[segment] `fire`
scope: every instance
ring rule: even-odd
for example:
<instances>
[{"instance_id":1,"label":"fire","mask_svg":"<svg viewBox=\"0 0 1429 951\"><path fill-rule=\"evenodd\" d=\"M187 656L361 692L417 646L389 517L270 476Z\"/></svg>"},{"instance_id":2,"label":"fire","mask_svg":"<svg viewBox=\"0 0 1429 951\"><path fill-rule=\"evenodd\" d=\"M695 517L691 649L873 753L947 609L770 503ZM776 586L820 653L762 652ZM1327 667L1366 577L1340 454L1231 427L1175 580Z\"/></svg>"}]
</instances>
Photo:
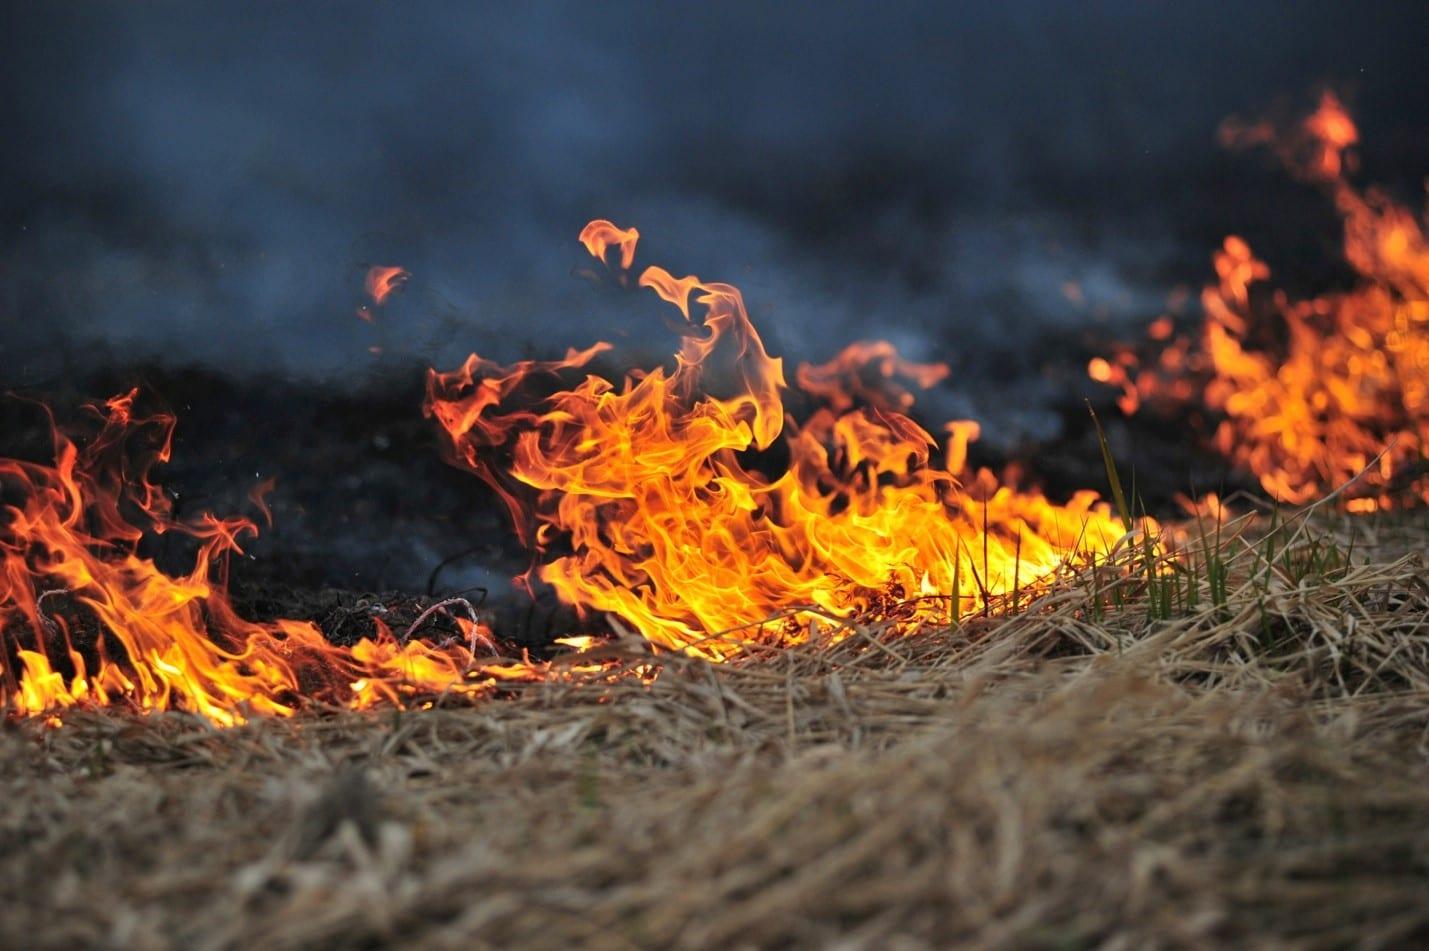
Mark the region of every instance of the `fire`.
<instances>
[{"instance_id":1,"label":"fire","mask_svg":"<svg viewBox=\"0 0 1429 951\"><path fill-rule=\"evenodd\" d=\"M1214 257L1217 281L1202 292L1204 321L1196 338L1178 337L1160 345L1154 363L1145 363L1130 347L1090 362L1090 377L1122 388L1121 408L1130 414L1146 401L1179 406L1202 402L1221 417L1212 440L1218 450L1257 477L1265 491L1279 500L1299 505L1350 482L1347 505L1356 512L1429 498L1429 248L1420 219L1378 191L1357 189L1346 177L1359 131L1337 98L1326 92L1314 113L1291 129L1229 121L1221 129L1221 141L1232 146L1267 145L1298 176L1326 188L1344 222L1344 254L1360 280L1355 289L1296 301L1282 291L1260 294L1272 272L1241 237L1229 236ZM1167 340L1165 325L1154 325L1153 340Z\"/></svg>"},{"instance_id":2,"label":"fire","mask_svg":"<svg viewBox=\"0 0 1429 951\"><path fill-rule=\"evenodd\" d=\"M376 308L383 306L394 292L405 286L412 274L402 267L377 265L368 268L364 280L364 290ZM357 307L355 316L368 323L375 323L375 316L371 307L364 303ZM371 348L378 352L379 348Z\"/></svg>"},{"instance_id":3,"label":"fire","mask_svg":"<svg viewBox=\"0 0 1429 951\"><path fill-rule=\"evenodd\" d=\"M947 366L904 361L887 343L855 344L826 364L800 366L792 394L780 358L769 355L735 287L647 267L636 281L672 307L680 344L671 366L631 372L617 385L587 369L608 343L505 369L473 355L457 371L429 374L426 410L439 421L453 460L477 473L506 501L521 537L543 560L538 575L569 603L625 622L657 645L723 661L755 644L790 644L816 637L819 619L872 613L907 631L1003 606L1078 561L1110 553L1128 532L1090 490L1061 506L966 463L978 426L965 420L948 423L945 449L909 416L914 392L947 376ZM331 645L311 622L241 618L226 596L227 563L258 530L242 517L180 520L150 470L168 460L176 420L167 414L142 415L133 390L92 408L90 432L80 437L55 426L53 464L0 458L0 704L18 715L53 715L70 707L120 706L138 711L185 710L224 726L311 708L428 705L440 696L481 697L519 681L654 675L654 669L581 656L598 642L578 633L557 640L575 659L536 663L499 657L490 633L474 618L455 618L460 633L439 644L415 640L373 618L373 635L350 646ZM595 257L617 254L622 282L634 264L638 234L598 220L580 238ZM142 553L145 538L168 532L189 537L195 550L190 570L172 577ZM268 521L264 484L251 497Z\"/></svg>"},{"instance_id":4,"label":"fire","mask_svg":"<svg viewBox=\"0 0 1429 951\"><path fill-rule=\"evenodd\" d=\"M920 364L903 359L892 345L884 340L851 344L829 363L819 366L804 364L797 369L796 377L801 390L824 401L835 411L842 412L861 404L905 412L913 408L915 395L895 382L898 377L908 379L924 390L930 388L949 376L950 368L942 363Z\"/></svg>"},{"instance_id":5,"label":"fire","mask_svg":"<svg viewBox=\"0 0 1429 951\"><path fill-rule=\"evenodd\" d=\"M399 266L379 266L369 268L365 280L366 292L377 306L383 306L393 292L406 284L411 274Z\"/></svg>"},{"instance_id":6,"label":"fire","mask_svg":"<svg viewBox=\"0 0 1429 951\"><path fill-rule=\"evenodd\" d=\"M1073 560L1109 551L1126 531L1090 490L1062 505L1002 483L988 471L966 472L963 459L976 426L953 423L947 452L939 462L934 438L907 415L914 398L895 378L926 386L946 375L947 367L903 362L887 343L856 345L827 365L798 368L799 395L813 408L800 420L787 405L784 362L768 353L737 288L649 266L636 281L672 307L679 343L671 366L629 372L618 384L584 369L610 346L600 343L556 361L526 361L506 368L473 355L456 371L429 373L427 411L439 424L451 460L476 474L504 498L521 539L543 557L537 573L568 603L618 617L658 645L723 660L754 643L792 643L808 638L815 618L873 611L907 621L907 629L980 610L1041 582ZM594 220L581 233L582 244L599 260L618 250L617 274L629 278L639 232Z\"/></svg>"},{"instance_id":7,"label":"fire","mask_svg":"<svg viewBox=\"0 0 1429 951\"><path fill-rule=\"evenodd\" d=\"M152 465L168 460L175 419L167 415L138 415L135 390L93 408L96 432L82 444L56 429L53 465L0 458L0 707L30 716L77 706L125 706L140 711L183 709L219 725L236 725L256 715L285 716L313 703L361 709L381 704L402 705L443 694L482 695L504 680L553 677L549 666L477 656L476 646L490 641L470 624L463 626L466 640L439 646L399 637L374 618L375 636L347 648L330 645L316 627L305 622L254 623L236 616L223 590L226 562L257 529L249 519L205 516L190 524L174 520L169 499L148 477ZM170 578L137 552L141 539L148 533L178 532L193 537L198 548L191 571Z\"/></svg>"}]
</instances>

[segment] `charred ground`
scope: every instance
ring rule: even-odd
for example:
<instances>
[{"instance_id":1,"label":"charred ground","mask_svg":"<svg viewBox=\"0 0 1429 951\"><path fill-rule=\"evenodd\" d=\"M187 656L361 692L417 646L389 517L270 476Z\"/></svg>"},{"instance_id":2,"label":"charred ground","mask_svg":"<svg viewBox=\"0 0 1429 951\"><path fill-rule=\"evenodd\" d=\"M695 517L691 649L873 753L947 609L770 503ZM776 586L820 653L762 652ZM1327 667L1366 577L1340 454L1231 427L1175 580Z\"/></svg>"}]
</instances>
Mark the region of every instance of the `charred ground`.
<instances>
[{"instance_id":1,"label":"charred ground","mask_svg":"<svg viewBox=\"0 0 1429 951\"><path fill-rule=\"evenodd\" d=\"M181 519L206 512L250 514L261 530L230 567L230 595L239 613L254 620L286 618L316 621L331 639L341 644L370 633L374 614L395 625L409 623L426 605L442 597L465 596L492 617L497 633L522 646L542 646L563 633L604 629L599 618L582 621L545 591L534 602L510 581L531 564L497 498L476 479L444 463L432 423L421 414L425 369L413 363L325 383L270 376L240 378L202 368L176 369L153 365L85 371L69 382L28 386L0 402L0 456L49 461L49 419L39 404L48 405L62 426L89 399L139 386L145 400L178 416L171 461L155 472ZM1220 491L1248 486L1213 453L1197 449L1180 426L1145 414L1127 419L1105 402L1099 407L1113 450L1135 479L1136 492L1151 515L1177 514L1175 486ZM1014 441L999 449L973 444L971 461L998 469L1023 463L1053 497L1106 482L1095 428L1080 394L1080 380L1069 379L1058 407L1061 435L1050 442ZM146 539L142 550L170 572L185 572L192 563L192 540L171 534ZM271 526L253 502L253 493L270 480ZM781 462L773 453L753 463L774 472ZM1052 341L1049 351L1076 346L1075 341ZM921 420L935 433L941 420ZM430 633L441 634L441 616Z\"/></svg>"}]
</instances>

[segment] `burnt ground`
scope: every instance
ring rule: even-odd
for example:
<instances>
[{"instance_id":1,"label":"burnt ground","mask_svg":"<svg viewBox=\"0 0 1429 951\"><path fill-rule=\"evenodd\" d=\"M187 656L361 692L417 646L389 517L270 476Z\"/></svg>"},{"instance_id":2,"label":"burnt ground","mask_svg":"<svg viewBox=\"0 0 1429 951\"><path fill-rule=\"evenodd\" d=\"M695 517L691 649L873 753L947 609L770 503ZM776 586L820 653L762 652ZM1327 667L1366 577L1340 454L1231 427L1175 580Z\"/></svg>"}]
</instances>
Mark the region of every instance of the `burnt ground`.
<instances>
[{"instance_id":1,"label":"burnt ground","mask_svg":"<svg viewBox=\"0 0 1429 951\"><path fill-rule=\"evenodd\" d=\"M423 605L439 597L463 596L485 607L508 637L519 643L545 643L569 616L547 597L537 604L511 590L510 579L529 564L497 503L476 480L442 462L429 422L421 416L421 371L384 373L359 386L323 386L270 378L237 380L209 371L147 368L94 372L73 383L27 388L18 395L48 403L63 427L85 401L140 386L151 407L164 406L178 416L171 462L155 469L154 476L171 496L179 519L205 512L250 515L261 529L231 566L230 592L240 615L260 620L284 617L315 620L334 641L351 640L371 632L371 617L380 614L395 629L410 623ZM14 398L0 401L0 455L49 461L48 423L40 409ZM192 542L172 534L145 541L145 551L168 571L182 572L192 565ZM270 477L276 482L267 499L274 518L268 527L249 496Z\"/></svg>"},{"instance_id":2,"label":"burnt ground","mask_svg":"<svg viewBox=\"0 0 1429 951\"><path fill-rule=\"evenodd\" d=\"M546 594L535 604L509 580L530 564L496 498L477 479L443 462L432 425L422 414L423 372L419 366L389 367L362 380L323 384L270 377L237 378L207 370L148 367L75 374L75 380L26 387L19 395L51 404L62 426L83 402L139 386L153 406L163 406L178 416L171 462L155 471L181 518L205 512L251 515L262 530L231 567L231 596L241 615L258 620L286 617L316 621L335 642L370 634L374 615L395 627L409 624L423 606L440 597L462 596L482 605L498 634L522 646L542 646L558 633L599 628L598 618L581 622ZM1218 458L1195 449L1185 426L1145 417L1125 419L1108 402L1098 408L1125 479L1153 514L1175 514L1177 491L1244 488ZM1062 436L1053 442L1029 443L1001 452L974 445L972 462L996 467L1019 461L1055 499L1082 487L1105 490L1106 477L1095 430L1077 387L1069 385L1060 409ZM34 405L12 398L0 401L0 455L48 461L47 419ZM146 551L168 570L182 572L192 564L191 543L172 534L146 542ZM271 478L272 527L264 524L249 496L256 486Z\"/></svg>"}]
</instances>

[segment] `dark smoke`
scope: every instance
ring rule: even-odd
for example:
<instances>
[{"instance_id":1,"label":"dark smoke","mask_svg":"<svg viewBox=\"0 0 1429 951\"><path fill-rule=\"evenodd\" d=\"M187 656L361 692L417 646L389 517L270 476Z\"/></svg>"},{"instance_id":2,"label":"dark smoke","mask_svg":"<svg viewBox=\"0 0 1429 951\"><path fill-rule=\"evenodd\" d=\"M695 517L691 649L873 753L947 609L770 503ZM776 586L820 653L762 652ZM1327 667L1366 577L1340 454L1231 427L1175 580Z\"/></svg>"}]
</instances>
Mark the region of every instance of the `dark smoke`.
<instances>
[{"instance_id":1,"label":"dark smoke","mask_svg":"<svg viewBox=\"0 0 1429 951\"><path fill-rule=\"evenodd\" d=\"M181 3L11 4L4 41L9 86L4 185L3 294L6 374L37 373L61 337L80 355L101 340L117 355L325 376L360 372L377 344L390 355L449 362L472 348L507 356L596 338L615 307L570 274L582 257L573 236L589 216L639 225L654 259L740 285L779 351L821 357L847 339L881 334L974 371L1015 331L1022 349L1039 328L1084 322L1092 304L1112 315L1144 315L1175 281L1199 282L1210 243L1224 230L1269 227L1238 204L1256 168L1215 152L1216 122L1328 81L1347 85L1371 145L1386 153L1379 172L1411 180L1426 153L1422 6L1153 3L867 6L721 4L651 9L603 5ZM364 263L401 263L416 275L408 292L371 327L354 318ZM1082 283L1090 304L1078 310L1058 292L1066 280Z\"/></svg>"},{"instance_id":2,"label":"dark smoke","mask_svg":"<svg viewBox=\"0 0 1429 951\"><path fill-rule=\"evenodd\" d=\"M231 378L283 377L290 402L308 387L345 391L426 364L451 366L472 349L497 358L551 354L607 336L659 355L667 346L656 305L590 281L575 234L593 216L641 228L645 259L740 286L774 353L823 360L852 340L887 336L914 358L947 360L955 370L929 415L981 417L990 436L1044 435L1057 425L1049 406L1083 382L1078 347L1155 316L1171 287L1203 283L1211 250L1228 230L1244 234L1288 281L1334 281L1336 231L1326 204L1255 156L1221 154L1214 133L1223 116L1307 105L1324 82L1344 93L1363 129L1365 171L1413 200L1429 167L1429 85L1423 82L1424 4L1138 2L974 4L694 4L184 3L7 3L0 52L6 62L0 220L0 388L46 389L148 362ZM244 393L206 385L179 415L257 429L251 453L222 450L223 465L254 477L303 463L261 449L306 439L277 398L247 406L197 406ZM365 265L404 265L414 278L371 325L356 318ZM447 550L436 542L424 556L397 554L375 577L411 585ZM399 488L418 440L375 451ZM317 560L341 566L343 539L316 523L305 534L332 541ZM356 407L352 446L383 436ZM337 482L320 481L304 510L314 516Z\"/></svg>"}]
</instances>

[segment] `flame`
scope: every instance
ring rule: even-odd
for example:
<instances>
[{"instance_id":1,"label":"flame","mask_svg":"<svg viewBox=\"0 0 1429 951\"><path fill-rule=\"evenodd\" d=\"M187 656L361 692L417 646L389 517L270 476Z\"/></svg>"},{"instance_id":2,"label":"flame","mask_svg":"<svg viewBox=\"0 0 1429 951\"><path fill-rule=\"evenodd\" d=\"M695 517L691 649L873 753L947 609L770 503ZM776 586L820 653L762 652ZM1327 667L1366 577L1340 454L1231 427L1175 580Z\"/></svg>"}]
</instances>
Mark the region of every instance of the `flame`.
<instances>
[{"instance_id":1,"label":"flame","mask_svg":"<svg viewBox=\"0 0 1429 951\"><path fill-rule=\"evenodd\" d=\"M365 290L376 306L383 306L392 293L406 284L411 275L406 269L396 266L370 266L365 279Z\"/></svg>"},{"instance_id":2,"label":"flame","mask_svg":"<svg viewBox=\"0 0 1429 951\"><path fill-rule=\"evenodd\" d=\"M895 620L904 631L996 606L1042 584L1072 562L1109 553L1126 533L1092 491L1059 505L966 463L977 423L951 421L940 462L935 439L909 417L914 389L934 385L948 374L947 366L904 361L887 343L854 344L827 364L800 366L795 373L806 414L786 408L784 362L768 353L735 287L647 267L636 281L675 309L679 346L671 366L631 372L617 385L588 370L609 344L568 351L565 358L500 367L473 354L457 371L429 374L426 411L439 422L453 460L480 475L506 502L521 538L544 560L538 573L567 603L625 620L656 644L722 660L759 643L788 644L814 638L820 617L872 613ZM483 697L513 682L655 674L652 666L629 668L586 654L599 642L579 634L559 639L576 661L543 663L490 656L491 633L473 620L457 619L461 636L436 644L400 637L374 616L373 635L347 647L329 644L314 624L291 620L258 623L239 617L226 596L227 563L258 532L254 521L208 515L180 522L150 470L169 458L175 421L169 414L139 415L134 390L91 408L91 433L80 439L52 424L54 463L0 459L0 703L14 713L48 718L69 707L123 706L140 711L185 709L223 727L312 707L426 706L439 696ZM618 253L622 279L634 263L638 233L595 221L580 236L594 256ZM164 532L189 536L195 549L191 570L175 578L141 552L145 539ZM251 498L267 521L266 483Z\"/></svg>"},{"instance_id":3,"label":"flame","mask_svg":"<svg viewBox=\"0 0 1429 951\"><path fill-rule=\"evenodd\" d=\"M1147 400L1177 406L1202 402L1222 417L1212 437L1215 448L1257 477L1264 490L1281 501L1301 504L1349 483L1347 506L1357 512L1407 502L1429 502L1429 247L1419 218L1378 191L1357 189L1347 179L1359 133L1340 101L1327 91L1313 114L1291 128L1229 120L1221 129L1221 141L1235 147L1267 145L1295 175L1326 188L1344 223L1344 255L1360 279L1352 290L1295 301L1282 291L1260 294L1272 272L1241 237L1229 236L1213 258L1217 280L1201 293L1204 320L1197 338L1171 337L1165 327L1154 325L1153 339L1166 341L1149 364L1128 347L1090 361L1089 376L1122 389L1121 406L1130 414Z\"/></svg>"},{"instance_id":4,"label":"flame","mask_svg":"<svg viewBox=\"0 0 1429 951\"><path fill-rule=\"evenodd\" d=\"M897 378L907 379L923 390L937 385L949 375L950 369L945 363L916 363L903 359L892 345L885 341L852 343L832 360L822 365L802 364L796 372L796 378L802 391L823 401L838 413L860 404L906 412L912 409L916 399L913 393L897 384Z\"/></svg>"},{"instance_id":5,"label":"flame","mask_svg":"<svg viewBox=\"0 0 1429 951\"><path fill-rule=\"evenodd\" d=\"M798 389L813 408L801 422L785 404L784 362L768 353L737 288L649 266L636 281L677 310L679 343L672 365L630 372L618 384L585 369L604 343L551 362L528 361L504 368L474 355L453 372L429 372L426 411L438 422L450 460L478 475L504 498L520 537L543 558L537 574L570 604L616 616L661 646L723 660L754 643L792 643L808 638L815 617L876 611L917 624L988 608L996 600L1034 586L1070 561L1112 549L1125 531L1090 490L1061 505L1001 483L991 472L963 470L967 443L977 435L975 424L952 424L949 450L939 464L934 438L906 414L914 399L894 378L926 387L946 376L947 367L903 361L887 343L856 344L828 364L797 369ZM639 232L594 220L579 236L590 254L602 260L615 249L622 277L634 264Z\"/></svg>"},{"instance_id":6,"label":"flame","mask_svg":"<svg viewBox=\"0 0 1429 951\"><path fill-rule=\"evenodd\" d=\"M549 665L477 657L465 643L437 645L399 639L377 618L374 635L348 648L330 645L313 624L286 620L260 624L241 619L230 606L222 582L227 562L258 529L251 520L204 515L192 524L174 521L169 497L147 477L152 465L168 460L175 420L170 415L136 415L134 390L91 408L97 431L82 445L56 429L53 465L0 458L0 706L24 715L39 715L70 707L123 705L139 711L183 709L226 727L259 715L287 716L312 703L362 709L381 704L399 705L440 694L483 695L503 681L552 677ZM138 552L140 542L148 532L191 535L197 546L192 571L170 578ZM472 645L490 639L463 628ZM265 518L264 484L254 494Z\"/></svg>"}]
</instances>

